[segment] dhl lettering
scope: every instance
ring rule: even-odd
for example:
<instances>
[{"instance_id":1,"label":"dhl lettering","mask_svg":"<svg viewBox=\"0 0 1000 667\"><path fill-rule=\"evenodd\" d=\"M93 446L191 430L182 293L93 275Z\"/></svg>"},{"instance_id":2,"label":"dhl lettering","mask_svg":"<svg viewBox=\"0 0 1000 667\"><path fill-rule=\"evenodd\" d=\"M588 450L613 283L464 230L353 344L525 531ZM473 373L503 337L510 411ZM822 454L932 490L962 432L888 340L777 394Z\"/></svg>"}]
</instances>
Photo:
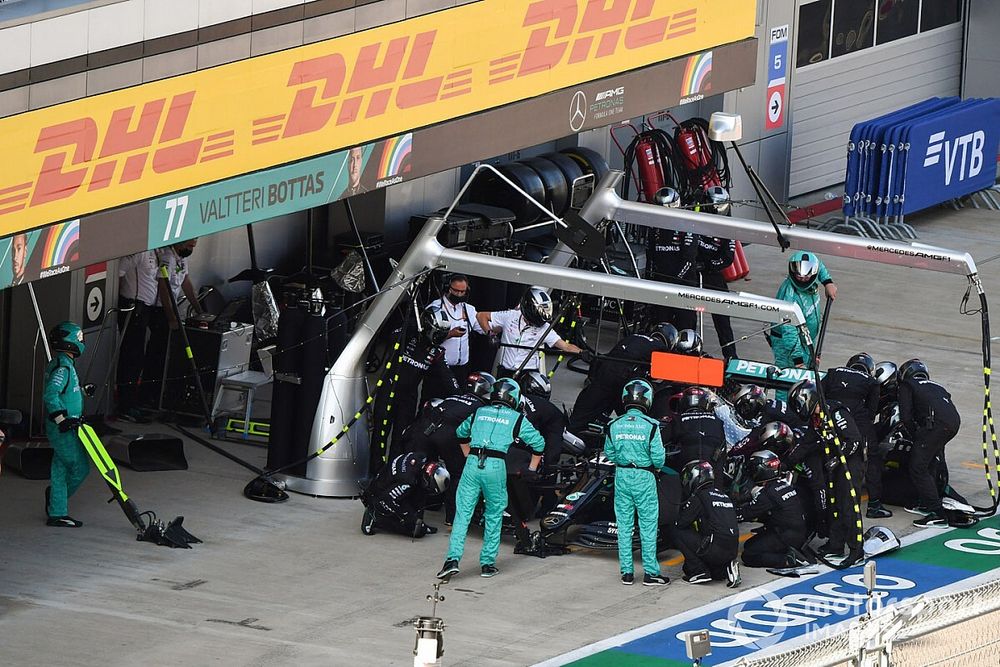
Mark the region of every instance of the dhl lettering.
<instances>
[{"instance_id":1,"label":"dhl lettering","mask_svg":"<svg viewBox=\"0 0 1000 667\"><path fill-rule=\"evenodd\" d=\"M151 152L153 171L160 174L191 166L196 163L204 139L198 138L149 151L156 139L156 132L162 120L158 144L170 143L182 138L195 95L194 90L172 96L167 106L167 97L145 102L136 118L137 105L116 109L110 115L101 140L97 121L90 116L43 128L36 139L34 154L44 154L56 149L64 149L44 156L30 204L35 206L73 196L91 174L87 190L92 191L106 188L112 184L119 162L124 162L117 183L125 184L142 178ZM66 169L68 159L70 165L84 165L75 169ZM101 147L91 171L98 143Z\"/></svg>"},{"instance_id":2,"label":"dhl lettering","mask_svg":"<svg viewBox=\"0 0 1000 667\"><path fill-rule=\"evenodd\" d=\"M555 89L597 80L753 36L754 10L745 0L529 0L484 0L330 39L2 118L0 133L7 139L5 161L0 164L0 236L191 188L358 145L542 95Z\"/></svg>"},{"instance_id":3,"label":"dhl lettering","mask_svg":"<svg viewBox=\"0 0 1000 667\"><path fill-rule=\"evenodd\" d=\"M419 80L427 69L437 30L392 39L387 44L379 42L362 46L357 53L349 77L347 70L348 61L343 54L330 54L294 64L286 85L291 88L310 83L319 84L297 90L281 138L287 138L318 131L326 127L336 113L336 126L353 123L361 117L366 95L369 99L363 113L366 120L389 112L392 101L397 110L404 110L438 101L445 76L437 76Z\"/></svg>"},{"instance_id":4,"label":"dhl lettering","mask_svg":"<svg viewBox=\"0 0 1000 667\"><path fill-rule=\"evenodd\" d=\"M521 77L547 71L563 63L574 64L588 61L591 57L602 58L614 55L623 43L626 50L635 50L670 39L695 32L697 8L674 13L662 10L654 16L655 0L610 0L587 2L581 17L577 0L539 0L530 4L521 27L541 25L530 33L517 76ZM493 84L513 77L500 76L490 80Z\"/></svg>"}]
</instances>

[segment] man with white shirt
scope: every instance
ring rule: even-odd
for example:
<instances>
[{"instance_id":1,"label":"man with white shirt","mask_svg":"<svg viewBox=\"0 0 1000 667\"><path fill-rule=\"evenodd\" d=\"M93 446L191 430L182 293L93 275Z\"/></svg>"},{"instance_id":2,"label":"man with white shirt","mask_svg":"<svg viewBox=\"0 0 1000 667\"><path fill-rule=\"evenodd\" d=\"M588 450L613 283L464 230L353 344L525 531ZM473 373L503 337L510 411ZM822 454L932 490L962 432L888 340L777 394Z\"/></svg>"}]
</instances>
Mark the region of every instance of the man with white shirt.
<instances>
[{"instance_id":1,"label":"man with white shirt","mask_svg":"<svg viewBox=\"0 0 1000 667\"><path fill-rule=\"evenodd\" d=\"M541 340L543 345L578 355L584 351L575 345L563 340L549 325L554 315L551 297L542 287L532 286L525 292L517 309L493 312L479 312L477 318L481 328L499 333L501 337L501 349L497 377L512 377L520 370L526 371L540 370L540 355L537 349L532 353L532 348Z\"/></svg>"},{"instance_id":2,"label":"man with white shirt","mask_svg":"<svg viewBox=\"0 0 1000 667\"><path fill-rule=\"evenodd\" d=\"M201 307L188 272L188 260L197 243L197 239L190 239L155 251L157 264L157 296L154 307L151 312L149 323L150 333L142 376L143 398L146 403L158 407L170 331L178 329L184 323L178 321L172 309L170 292L176 300L184 293L195 313L201 313ZM162 269L166 269L166 279L162 275Z\"/></svg>"},{"instance_id":3,"label":"man with white shirt","mask_svg":"<svg viewBox=\"0 0 1000 667\"><path fill-rule=\"evenodd\" d=\"M122 336L116 376L118 398L117 402L119 419L142 424L147 421L138 409L139 391L139 381L142 374L146 349L146 336L151 314L157 299L157 260L155 251L145 251L121 258L118 264L119 287L118 292L118 307L123 311L131 308L130 312L119 312L118 321Z\"/></svg>"},{"instance_id":4,"label":"man with white shirt","mask_svg":"<svg viewBox=\"0 0 1000 667\"><path fill-rule=\"evenodd\" d=\"M445 351L445 361L460 385L465 382L471 371L470 360L470 329L480 334L486 334L478 320L476 308L467 302L469 287L467 276L459 274L452 274L449 278L442 297L432 302L429 306L440 308L448 317L452 325L447 337L441 344Z\"/></svg>"}]
</instances>

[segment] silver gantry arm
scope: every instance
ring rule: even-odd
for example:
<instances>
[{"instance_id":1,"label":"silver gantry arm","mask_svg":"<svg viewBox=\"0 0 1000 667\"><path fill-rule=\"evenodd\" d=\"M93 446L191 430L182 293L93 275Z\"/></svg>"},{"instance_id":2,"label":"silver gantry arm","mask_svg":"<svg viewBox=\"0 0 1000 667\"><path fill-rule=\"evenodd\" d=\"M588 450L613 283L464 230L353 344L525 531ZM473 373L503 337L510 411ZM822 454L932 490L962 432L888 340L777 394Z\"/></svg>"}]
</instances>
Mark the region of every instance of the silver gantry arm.
<instances>
[{"instance_id":1,"label":"silver gantry arm","mask_svg":"<svg viewBox=\"0 0 1000 667\"><path fill-rule=\"evenodd\" d=\"M779 246L773 227L768 224L750 220L702 213L625 200L618 196L614 188L624 173L612 170L600 181L594 193L579 213L586 221L595 226L605 220L656 228L689 232L771 246ZM970 254L927 245L885 240L876 240L808 229L797 226L781 226L781 233L792 249L812 251L821 254L969 276L977 275L977 268Z\"/></svg>"}]
</instances>

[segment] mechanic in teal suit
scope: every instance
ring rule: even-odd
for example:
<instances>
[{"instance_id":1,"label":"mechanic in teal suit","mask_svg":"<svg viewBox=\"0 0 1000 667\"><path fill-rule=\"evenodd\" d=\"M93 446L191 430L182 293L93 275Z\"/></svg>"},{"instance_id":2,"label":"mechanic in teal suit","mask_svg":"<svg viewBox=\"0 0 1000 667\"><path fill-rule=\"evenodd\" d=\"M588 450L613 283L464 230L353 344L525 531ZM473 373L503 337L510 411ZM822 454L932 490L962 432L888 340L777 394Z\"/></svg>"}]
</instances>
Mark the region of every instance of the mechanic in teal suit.
<instances>
[{"instance_id":1,"label":"mechanic in teal suit","mask_svg":"<svg viewBox=\"0 0 1000 667\"><path fill-rule=\"evenodd\" d=\"M89 459L77 434L83 411L83 395L74 360L84 352L83 332L75 322L66 321L55 326L48 334L53 356L46 369L42 395L47 418L45 422L46 434L53 450L50 478L50 486L46 490L47 525L55 527L79 527L83 524L68 515L68 500L76 491L89 473Z\"/></svg>"},{"instance_id":2,"label":"mechanic in teal suit","mask_svg":"<svg viewBox=\"0 0 1000 667\"><path fill-rule=\"evenodd\" d=\"M495 383L490 394L489 405L480 407L460 424L456 432L467 458L456 495L456 513L445 563L437 575L439 579L448 579L458 573L468 527L481 494L485 502L485 518L484 543L480 555L481 577L492 577L498 573L495 563L499 548L503 512L508 503L505 454L517 439L533 451L528 470L530 475L537 472L545 445L543 437L520 412L520 386L511 378L502 378Z\"/></svg>"},{"instance_id":3,"label":"mechanic in teal suit","mask_svg":"<svg viewBox=\"0 0 1000 667\"><path fill-rule=\"evenodd\" d=\"M798 304L805 318L807 326L814 343L818 337L822 315L820 306L819 285L824 284L827 298L833 301L836 297L837 289L828 270L815 253L799 251L790 257L788 265L788 275L779 288L775 298ZM811 351L804 347L795 326L790 324L782 324L772 327L770 334L770 341L775 358L775 364L782 368L793 367L810 367L812 362Z\"/></svg>"},{"instance_id":4,"label":"mechanic in teal suit","mask_svg":"<svg viewBox=\"0 0 1000 667\"><path fill-rule=\"evenodd\" d=\"M661 438L658 421L647 415L651 405L653 390L649 383L639 378L627 382L622 393L622 403L627 412L609 424L604 447L605 456L616 465L614 506L618 533L619 560L622 584L629 585L634 583L632 541L636 513L638 517L644 574L643 584L647 586L661 586L669 583L669 578L660 575L660 567L657 558L657 538L659 511L656 478L656 473L665 467L665 452Z\"/></svg>"}]
</instances>

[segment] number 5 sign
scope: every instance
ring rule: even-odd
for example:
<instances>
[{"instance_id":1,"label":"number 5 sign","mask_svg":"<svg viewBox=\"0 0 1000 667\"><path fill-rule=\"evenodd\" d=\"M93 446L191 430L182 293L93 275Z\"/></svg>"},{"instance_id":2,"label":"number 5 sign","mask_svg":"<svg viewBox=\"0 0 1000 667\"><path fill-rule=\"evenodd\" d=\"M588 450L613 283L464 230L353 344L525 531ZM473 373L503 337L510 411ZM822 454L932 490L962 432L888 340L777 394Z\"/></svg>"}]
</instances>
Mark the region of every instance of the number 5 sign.
<instances>
[{"instance_id":1,"label":"number 5 sign","mask_svg":"<svg viewBox=\"0 0 1000 667\"><path fill-rule=\"evenodd\" d=\"M782 127L784 122L786 99L786 79L788 35L788 24L770 29L770 35L767 80L765 129L774 129Z\"/></svg>"}]
</instances>

